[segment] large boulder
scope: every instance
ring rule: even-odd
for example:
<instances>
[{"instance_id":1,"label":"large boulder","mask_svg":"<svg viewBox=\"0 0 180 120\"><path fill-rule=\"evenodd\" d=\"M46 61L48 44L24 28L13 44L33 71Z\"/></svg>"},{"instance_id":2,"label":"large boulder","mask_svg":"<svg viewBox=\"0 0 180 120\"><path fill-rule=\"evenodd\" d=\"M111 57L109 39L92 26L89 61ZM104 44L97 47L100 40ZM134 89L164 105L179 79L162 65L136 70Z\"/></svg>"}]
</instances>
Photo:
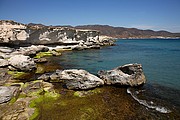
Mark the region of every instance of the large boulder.
<instances>
[{"instance_id":1,"label":"large boulder","mask_svg":"<svg viewBox=\"0 0 180 120\"><path fill-rule=\"evenodd\" d=\"M29 47L25 48L21 47L20 50L21 52L22 50L22 54L27 56L34 57L37 53L42 52L46 52L50 49L46 46L42 45L34 46L36 45L32 45Z\"/></svg>"},{"instance_id":2,"label":"large boulder","mask_svg":"<svg viewBox=\"0 0 180 120\"><path fill-rule=\"evenodd\" d=\"M52 74L45 74L39 77L38 79L41 79L46 81L50 80L51 82L55 81L56 82L64 82L66 83L66 87L69 89L89 89L94 88L96 87L104 84L104 81L96 76L84 70L72 69L68 69L70 70L57 70Z\"/></svg>"},{"instance_id":3,"label":"large boulder","mask_svg":"<svg viewBox=\"0 0 180 120\"><path fill-rule=\"evenodd\" d=\"M12 97L15 97L19 91L19 88L14 86L8 86L10 87L4 86L0 86L0 104L6 102L10 101Z\"/></svg>"},{"instance_id":4,"label":"large boulder","mask_svg":"<svg viewBox=\"0 0 180 120\"><path fill-rule=\"evenodd\" d=\"M114 45L115 40L114 39L114 38L107 36L101 36L103 35L99 36L99 41L101 46L105 46Z\"/></svg>"},{"instance_id":5,"label":"large boulder","mask_svg":"<svg viewBox=\"0 0 180 120\"><path fill-rule=\"evenodd\" d=\"M28 71L26 72L31 71L32 71L36 69L36 65L33 59L28 56L20 55L16 55L12 57L8 60L9 62L9 64L13 67L9 67L9 68L13 68L12 70L14 70L14 67L16 69L20 71Z\"/></svg>"},{"instance_id":6,"label":"large boulder","mask_svg":"<svg viewBox=\"0 0 180 120\"><path fill-rule=\"evenodd\" d=\"M66 80L66 85L68 89L89 89L94 88L96 87L104 84L104 81L96 76L84 70L70 69L72 70L65 70L59 73L61 74L59 74L61 77L61 79Z\"/></svg>"},{"instance_id":7,"label":"large boulder","mask_svg":"<svg viewBox=\"0 0 180 120\"><path fill-rule=\"evenodd\" d=\"M137 86L142 84L146 82L145 76L142 69L142 66L143 65L135 63L137 64L129 64L121 66L118 67L112 70L105 71L103 70L98 72L99 77L104 80L105 84L111 85L112 84L116 84L132 86Z\"/></svg>"}]
</instances>

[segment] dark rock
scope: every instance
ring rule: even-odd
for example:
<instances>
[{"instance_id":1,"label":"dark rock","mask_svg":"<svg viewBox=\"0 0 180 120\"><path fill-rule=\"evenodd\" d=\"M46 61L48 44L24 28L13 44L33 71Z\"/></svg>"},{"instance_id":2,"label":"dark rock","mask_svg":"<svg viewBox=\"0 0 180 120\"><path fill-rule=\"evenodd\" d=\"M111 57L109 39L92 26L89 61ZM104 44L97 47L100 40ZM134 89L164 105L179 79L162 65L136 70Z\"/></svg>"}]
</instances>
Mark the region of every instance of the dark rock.
<instances>
[{"instance_id":1,"label":"dark rock","mask_svg":"<svg viewBox=\"0 0 180 120\"><path fill-rule=\"evenodd\" d=\"M55 72L50 75L50 79L53 83L53 81L58 81L62 82L61 79L61 74L62 70L57 69L56 72Z\"/></svg>"},{"instance_id":2,"label":"dark rock","mask_svg":"<svg viewBox=\"0 0 180 120\"><path fill-rule=\"evenodd\" d=\"M52 74L48 73L46 73L37 78L38 80L49 81L51 79L50 76Z\"/></svg>"},{"instance_id":3,"label":"dark rock","mask_svg":"<svg viewBox=\"0 0 180 120\"><path fill-rule=\"evenodd\" d=\"M37 58L39 59L34 59L34 62L39 63L45 63L49 61L45 58Z\"/></svg>"},{"instance_id":4,"label":"dark rock","mask_svg":"<svg viewBox=\"0 0 180 120\"><path fill-rule=\"evenodd\" d=\"M7 70L7 68L0 68L0 86L5 84L5 83L8 79L9 81L10 75L8 75Z\"/></svg>"},{"instance_id":5,"label":"dark rock","mask_svg":"<svg viewBox=\"0 0 180 120\"><path fill-rule=\"evenodd\" d=\"M142 84L146 82L145 76L142 69L142 65L140 64L129 64L121 66L120 66L112 70L104 71L99 71L98 74L100 78L104 80L105 84L111 85L112 84L116 84L132 86L137 86Z\"/></svg>"}]
</instances>

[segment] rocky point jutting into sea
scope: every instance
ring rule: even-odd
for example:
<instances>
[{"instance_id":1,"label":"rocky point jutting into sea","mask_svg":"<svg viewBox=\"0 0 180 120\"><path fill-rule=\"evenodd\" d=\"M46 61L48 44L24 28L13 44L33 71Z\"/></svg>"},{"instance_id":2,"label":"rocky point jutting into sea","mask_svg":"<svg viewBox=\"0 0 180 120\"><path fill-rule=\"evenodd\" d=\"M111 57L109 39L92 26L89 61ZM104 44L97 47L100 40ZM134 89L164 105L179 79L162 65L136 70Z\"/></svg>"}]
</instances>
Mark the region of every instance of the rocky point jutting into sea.
<instances>
[{"instance_id":1,"label":"rocky point jutting into sea","mask_svg":"<svg viewBox=\"0 0 180 120\"><path fill-rule=\"evenodd\" d=\"M61 27L53 27L45 26L41 27L37 26L30 26L12 21L8 20L2 20L0 23L0 82L0 109L0 118L4 120L9 119L35 119L38 115L35 106L31 106L31 104L41 97L48 97L46 99L55 99L59 97L59 94L55 92L54 86L51 81L58 81L66 85L67 89L89 89L104 85L104 81L96 76L91 74L84 70L78 70L74 69L61 71L55 66L51 67L46 65L48 61L45 57L50 56L60 56L62 51L69 50L98 49L102 46L114 44L114 40L106 37L100 37L98 31L88 30L79 30L71 28ZM44 79L43 74L44 72L47 77ZM48 73L51 72L52 75L47 76ZM51 80L47 79L48 76ZM44 67L47 66L47 69ZM53 71L56 73L52 73ZM49 71L46 70L49 69Z\"/></svg>"},{"instance_id":2,"label":"rocky point jutting into sea","mask_svg":"<svg viewBox=\"0 0 180 120\"><path fill-rule=\"evenodd\" d=\"M145 114L148 112L144 106L141 106L127 95L126 90L127 87L137 87L143 85L146 81L142 66L141 64L134 63L120 66L111 70L102 70L97 73L97 76L92 74L85 70L79 69L64 69L52 60L57 57L64 57L60 55L66 51L92 49L99 49L104 46L114 45L114 40L110 37L104 36L100 36L100 32L95 30L87 30L64 27L42 26L32 26L12 21L2 20L0 23L0 95L0 119L6 120L13 119L23 120L30 119L100 119L134 119L135 116L138 119L143 119L148 117L152 119L159 117L153 114L150 116L141 116L137 115L136 108ZM171 111L165 111L165 113L169 113L171 118Z\"/></svg>"}]
</instances>

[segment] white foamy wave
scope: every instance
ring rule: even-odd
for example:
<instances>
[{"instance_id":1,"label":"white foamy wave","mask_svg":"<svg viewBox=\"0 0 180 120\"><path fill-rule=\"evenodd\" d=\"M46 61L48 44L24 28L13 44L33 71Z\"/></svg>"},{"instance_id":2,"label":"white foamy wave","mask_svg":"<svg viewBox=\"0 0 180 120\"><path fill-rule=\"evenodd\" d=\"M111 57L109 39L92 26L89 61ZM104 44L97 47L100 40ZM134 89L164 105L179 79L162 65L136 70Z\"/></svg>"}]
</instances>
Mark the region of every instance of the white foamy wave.
<instances>
[{"instance_id":1,"label":"white foamy wave","mask_svg":"<svg viewBox=\"0 0 180 120\"><path fill-rule=\"evenodd\" d=\"M147 107L147 108L154 109L159 112L164 113L169 113L172 111L164 107L160 106L155 106L151 104L153 104L152 100L149 105L146 100L141 100L137 98L137 96L132 93L129 89L128 87L127 92L128 93L133 97L133 100L134 98L137 102L138 100L138 103Z\"/></svg>"}]
</instances>

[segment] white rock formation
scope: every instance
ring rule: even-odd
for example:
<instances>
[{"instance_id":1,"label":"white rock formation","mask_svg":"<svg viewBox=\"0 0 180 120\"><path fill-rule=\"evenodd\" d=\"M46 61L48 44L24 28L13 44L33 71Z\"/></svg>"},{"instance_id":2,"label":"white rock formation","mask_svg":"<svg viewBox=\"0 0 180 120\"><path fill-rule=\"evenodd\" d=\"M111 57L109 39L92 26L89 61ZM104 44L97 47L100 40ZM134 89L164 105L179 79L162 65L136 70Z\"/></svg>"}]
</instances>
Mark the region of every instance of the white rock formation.
<instances>
[{"instance_id":1,"label":"white rock formation","mask_svg":"<svg viewBox=\"0 0 180 120\"><path fill-rule=\"evenodd\" d=\"M35 28L31 26L26 25L12 21L2 21L4 20L0 21L0 42L1 44L4 43L15 45L30 45L34 44L39 45L39 44L44 45L72 45L76 46L73 48L77 49L82 50L80 49L95 48L100 48L100 46L107 45L112 45L114 42L112 40L104 39L99 39L99 36L100 32L95 30L85 30L70 28L66 27L62 27L44 26L40 28Z\"/></svg>"},{"instance_id":2,"label":"white rock formation","mask_svg":"<svg viewBox=\"0 0 180 120\"><path fill-rule=\"evenodd\" d=\"M36 65L33 59L28 56L20 55L17 55L13 56L8 60L10 65L13 67L12 70L14 70L14 68L18 70L23 71L32 71L36 69Z\"/></svg>"},{"instance_id":3,"label":"white rock formation","mask_svg":"<svg viewBox=\"0 0 180 120\"><path fill-rule=\"evenodd\" d=\"M52 74L44 74L37 79L40 79L46 81L50 80L51 82L55 81L55 82L59 81L60 82L64 81L65 82L68 89L91 89L97 87L101 85L104 85L104 81L96 76L84 70L72 69L68 69L70 70L66 70L60 71L62 70L57 70Z\"/></svg>"},{"instance_id":4,"label":"white rock formation","mask_svg":"<svg viewBox=\"0 0 180 120\"><path fill-rule=\"evenodd\" d=\"M10 41L21 40L26 40L29 36L29 34L25 31L27 27L25 25L16 23L12 21L1 21L0 28L0 42L4 42L6 43Z\"/></svg>"},{"instance_id":5,"label":"white rock formation","mask_svg":"<svg viewBox=\"0 0 180 120\"><path fill-rule=\"evenodd\" d=\"M142 69L142 65L140 64L134 63L136 64L128 64L121 66L118 67L112 70L105 71L103 70L104 71L99 71L98 73L99 77L105 81L105 84L111 85L115 84L120 85L137 86L145 83L146 81L146 79Z\"/></svg>"}]
</instances>

